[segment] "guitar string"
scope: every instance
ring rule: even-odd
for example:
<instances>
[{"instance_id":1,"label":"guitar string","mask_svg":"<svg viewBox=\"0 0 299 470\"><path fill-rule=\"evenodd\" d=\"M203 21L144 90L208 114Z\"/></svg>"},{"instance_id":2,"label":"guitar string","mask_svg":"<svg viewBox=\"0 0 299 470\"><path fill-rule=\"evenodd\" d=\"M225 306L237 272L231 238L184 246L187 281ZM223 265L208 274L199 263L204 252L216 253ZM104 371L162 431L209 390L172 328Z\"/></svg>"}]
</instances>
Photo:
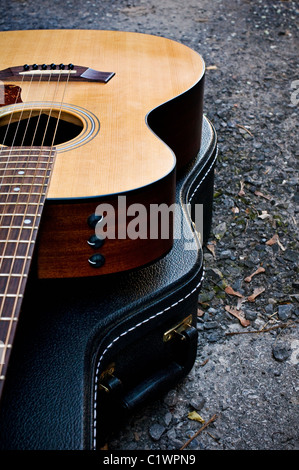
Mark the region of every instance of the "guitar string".
<instances>
[{"instance_id":1,"label":"guitar string","mask_svg":"<svg viewBox=\"0 0 299 470\"><path fill-rule=\"evenodd\" d=\"M69 72L63 93L63 97L60 103L59 117L56 122L56 127L53 136L52 142L49 151L48 147L49 156L46 169L44 172L43 185L43 192L46 188L46 180L50 178L50 170L49 172L50 162L53 157L53 149L57 130L62 108L64 98L67 85L69 81L70 73ZM43 155L43 147L45 136L47 132L50 118L55 101L53 98L52 103L52 107L49 114L47 123L45 127L42 143L40 147L40 152L38 158ZM23 278L21 274L19 281L17 292L14 303L14 309L19 298L19 294ZM9 327L8 332L6 338L6 348L11 332L11 330L14 320L15 319L11 318ZM28 253L31 247L32 237L33 232L31 232L31 236L27 242L27 248L25 257L28 258ZM38 211L38 206L37 207L37 211L33 218L34 220L31 226L35 227L36 222L36 218L39 216ZM60 80L60 76L58 73L58 79L56 83L54 95L55 98ZM35 136L37 129L37 123L35 130L32 140L31 145L31 153L34 144ZM38 204L39 205L42 198L44 198L44 193L39 194ZM19 238L24 225L25 215L19 233ZM25 268L26 264L24 261L22 269L24 275ZM33 189L33 185L31 185L30 192L31 195ZM16 258L17 243L14 256ZM11 270L15 259L14 258L11 266ZM22 141L23 144L25 136L24 134ZM50 81L51 77L49 77L48 84ZM26 131L27 133L28 124L26 127ZM37 171L35 168L35 176ZM28 209L28 201L26 205ZM2 367L1 366L0 373L1 374ZM40 110L40 116L42 111ZM39 117L38 122L39 124Z\"/></svg>"}]
</instances>

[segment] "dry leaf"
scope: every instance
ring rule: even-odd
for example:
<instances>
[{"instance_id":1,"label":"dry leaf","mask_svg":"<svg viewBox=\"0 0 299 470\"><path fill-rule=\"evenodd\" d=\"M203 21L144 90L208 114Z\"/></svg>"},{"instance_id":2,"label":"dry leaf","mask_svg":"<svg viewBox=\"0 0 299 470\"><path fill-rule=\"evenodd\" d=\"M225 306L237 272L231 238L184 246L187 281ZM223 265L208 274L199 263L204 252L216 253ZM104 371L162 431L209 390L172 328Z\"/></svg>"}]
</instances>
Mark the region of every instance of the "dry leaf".
<instances>
[{"instance_id":1,"label":"dry leaf","mask_svg":"<svg viewBox=\"0 0 299 470\"><path fill-rule=\"evenodd\" d=\"M195 411L193 411L188 413L188 417L190 420L194 420L199 422L203 424L205 423L205 420Z\"/></svg>"},{"instance_id":2,"label":"dry leaf","mask_svg":"<svg viewBox=\"0 0 299 470\"><path fill-rule=\"evenodd\" d=\"M278 234L274 234L273 237L266 242L266 245L271 246L275 244L276 242L282 250L285 251L285 248L281 243L279 239L279 238Z\"/></svg>"},{"instance_id":3,"label":"dry leaf","mask_svg":"<svg viewBox=\"0 0 299 470\"><path fill-rule=\"evenodd\" d=\"M252 278L253 277L258 274L266 271L265 270L263 267L259 267L258 269L249 276L248 275L245 279L246 282L251 282Z\"/></svg>"},{"instance_id":4,"label":"dry leaf","mask_svg":"<svg viewBox=\"0 0 299 470\"><path fill-rule=\"evenodd\" d=\"M215 65L210 65L212 66L208 66L207 65L206 70L216 70L219 68Z\"/></svg>"},{"instance_id":5,"label":"dry leaf","mask_svg":"<svg viewBox=\"0 0 299 470\"><path fill-rule=\"evenodd\" d=\"M197 315L198 317L202 317L203 316L205 312L202 310L198 308L197 311Z\"/></svg>"},{"instance_id":6,"label":"dry leaf","mask_svg":"<svg viewBox=\"0 0 299 470\"><path fill-rule=\"evenodd\" d=\"M225 292L230 295L233 295L238 297L243 298L243 295L240 293L236 291L234 291L234 289L230 286L229 285L225 288Z\"/></svg>"},{"instance_id":7,"label":"dry leaf","mask_svg":"<svg viewBox=\"0 0 299 470\"><path fill-rule=\"evenodd\" d=\"M271 197L267 195L265 195L261 192L257 190L257 191L254 192L255 195L258 196L262 197L268 200L271 200Z\"/></svg>"},{"instance_id":8,"label":"dry leaf","mask_svg":"<svg viewBox=\"0 0 299 470\"><path fill-rule=\"evenodd\" d=\"M232 209L231 209L234 215L235 214L239 214L240 211L238 207L232 207Z\"/></svg>"},{"instance_id":9,"label":"dry leaf","mask_svg":"<svg viewBox=\"0 0 299 470\"><path fill-rule=\"evenodd\" d=\"M216 258L215 247L216 249L216 243L217 242L213 241L212 242L206 245L207 249L212 253L214 258Z\"/></svg>"},{"instance_id":10,"label":"dry leaf","mask_svg":"<svg viewBox=\"0 0 299 470\"><path fill-rule=\"evenodd\" d=\"M228 312L239 320L242 326L246 327L250 325L250 321L244 318L242 314L238 310L233 308L229 306L226 306L225 309Z\"/></svg>"},{"instance_id":11,"label":"dry leaf","mask_svg":"<svg viewBox=\"0 0 299 470\"><path fill-rule=\"evenodd\" d=\"M260 295L261 293L265 291L265 288L263 287L257 287L259 288L255 288L253 294L250 296L249 296L247 300L250 302L254 302L256 297Z\"/></svg>"},{"instance_id":12,"label":"dry leaf","mask_svg":"<svg viewBox=\"0 0 299 470\"><path fill-rule=\"evenodd\" d=\"M270 246L274 245L277 241L279 237L278 238L278 234L274 234L273 237L266 242L266 245Z\"/></svg>"},{"instance_id":13,"label":"dry leaf","mask_svg":"<svg viewBox=\"0 0 299 470\"><path fill-rule=\"evenodd\" d=\"M244 182L242 181L240 181L240 186L241 188L238 194L239 196L243 196L245 195L244 186Z\"/></svg>"}]
</instances>

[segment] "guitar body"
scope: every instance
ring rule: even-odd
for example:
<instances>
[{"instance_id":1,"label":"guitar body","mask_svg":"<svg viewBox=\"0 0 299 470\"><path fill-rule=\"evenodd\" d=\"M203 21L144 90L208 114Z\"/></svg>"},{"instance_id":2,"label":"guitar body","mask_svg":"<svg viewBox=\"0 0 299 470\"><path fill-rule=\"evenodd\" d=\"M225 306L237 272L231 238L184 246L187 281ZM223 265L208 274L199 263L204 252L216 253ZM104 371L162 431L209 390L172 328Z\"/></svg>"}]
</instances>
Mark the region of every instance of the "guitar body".
<instances>
[{"instance_id":1,"label":"guitar body","mask_svg":"<svg viewBox=\"0 0 299 470\"><path fill-rule=\"evenodd\" d=\"M142 34L110 31L67 30L45 31L13 31L0 33L2 49L0 64L0 78L5 86L4 101L0 109L0 137L4 134L9 122L21 122L21 127L38 120L40 111L45 122L50 120L53 130L59 117L60 130L54 143L56 155L37 240L35 269L39 278L63 278L92 276L130 270L148 264L166 254L174 244L172 230L166 236L149 237L148 214L152 204L171 206L175 201L176 182L178 175L196 156L200 148L203 105L204 62L197 53L183 45L167 39ZM57 68L49 81L45 75L41 80L34 76L34 80L24 79L24 73L6 73L26 64L53 64L76 64L87 69L80 80L73 80L73 74L67 80L52 80L58 73ZM98 244L91 241L94 235L97 211L103 203L114 209L114 217L111 221L116 236L107 237ZM127 208L140 203L145 209L146 215L140 214L139 225L147 225L148 233L133 238L128 233L128 226L135 216L127 217ZM93 79L96 70L110 73L108 81L102 82ZM36 132L27 125L27 146L33 141L29 138ZM34 144L38 147L43 136L43 129ZM15 144L12 135L5 145ZM119 195L126 204L119 205Z\"/></svg>"}]
</instances>

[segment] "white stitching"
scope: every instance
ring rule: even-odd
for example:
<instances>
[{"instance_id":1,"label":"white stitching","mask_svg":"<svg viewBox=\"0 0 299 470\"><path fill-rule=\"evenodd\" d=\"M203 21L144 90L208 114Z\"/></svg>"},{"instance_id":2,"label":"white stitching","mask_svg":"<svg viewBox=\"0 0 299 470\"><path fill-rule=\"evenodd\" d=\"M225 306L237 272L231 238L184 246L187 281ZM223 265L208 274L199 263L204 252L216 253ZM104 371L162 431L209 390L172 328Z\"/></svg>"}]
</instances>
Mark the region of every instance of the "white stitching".
<instances>
[{"instance_id":1,"label":"white stitching","mask_svg":"<svg viewBox=\"0 0 299 470\"><path fill-rule=\"evenodd\" d=\"M194 190L192 194L189 199L189 204L193 198L195 193L206 177L210 171L214 164L217 159L218 155L217 151L216 154L216 155L208 169L203 177Z\"/></svg>"},{"instance_id":2,"label":"white stitching","mask_svg":"<svg viewBox=\"0 0 299 470\"><path fill-rule=\"evenodd\" d=\"M204 277L204 267L202 276L199 282L194 289L190 292L184 297L170 306L155 314L149 317L122 333L117 337L106 347L98 361L95 377L94 396L94 409L93 432L93 445L94 451L96 448L96 439L97 417L96 401L97 393L98 379L98 375L101 363L108 350L122 337L124 336L129 332L134 330L138 327L154 319L166 311L182 302L191 295L199 288L203 281Z\"/></svg>"}]
</instances>

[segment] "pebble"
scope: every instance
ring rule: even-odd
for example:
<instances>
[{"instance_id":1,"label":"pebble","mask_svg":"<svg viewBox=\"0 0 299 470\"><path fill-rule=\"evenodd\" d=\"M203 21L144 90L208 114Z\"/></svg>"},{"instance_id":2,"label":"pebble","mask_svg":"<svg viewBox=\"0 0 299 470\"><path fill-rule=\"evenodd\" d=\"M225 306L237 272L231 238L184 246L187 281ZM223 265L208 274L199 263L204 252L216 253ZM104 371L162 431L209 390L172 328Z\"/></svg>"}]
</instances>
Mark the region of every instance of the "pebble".
<instances>
[{"instance_id":1,"label":"pebble","mask_svg":"<svg viewBox=\"0 0 299 470\"><path fill-rule=\"evenodd\" d=\"M151 437L154 441L158 441L161 437L164 432L165 432L166 428L162 425L158 423L155 423L149 427L149 433Z\"/></svg>"},{"instance_id":2,"label":"pebble","mask_svg":"<svg viewBox=\"0 0 299 470\"><path fill-rule=\"evenodd\" d=\"M204 406L206 402L205 398L202 396L197 396L199 397L193 398L190 401L190 406L196 410L197 411L201 411Z\"/></svg>"},{"instance_id":3,"label":"pebble","mask_svg":"<svg viewBox=\"0 0 299 470\"><path fill-rule=\"evenodd\" d=\"M274 359L280 362L286 361L290 356L290 351L287 347L287 346L282 344L278 344L273 346L272 351Z\"/></svg>"},{"instance_id":4,"label":"pebble","mask_svg":"<svg viewBox=\"0 0 299 470\"><path fill-rule=\"evenodd\" d=\"M290 318L294 308L292 304L284 304L278 306L278 316L280 320L285 321L289 319Z\"/></svg>"}]
</instances>

